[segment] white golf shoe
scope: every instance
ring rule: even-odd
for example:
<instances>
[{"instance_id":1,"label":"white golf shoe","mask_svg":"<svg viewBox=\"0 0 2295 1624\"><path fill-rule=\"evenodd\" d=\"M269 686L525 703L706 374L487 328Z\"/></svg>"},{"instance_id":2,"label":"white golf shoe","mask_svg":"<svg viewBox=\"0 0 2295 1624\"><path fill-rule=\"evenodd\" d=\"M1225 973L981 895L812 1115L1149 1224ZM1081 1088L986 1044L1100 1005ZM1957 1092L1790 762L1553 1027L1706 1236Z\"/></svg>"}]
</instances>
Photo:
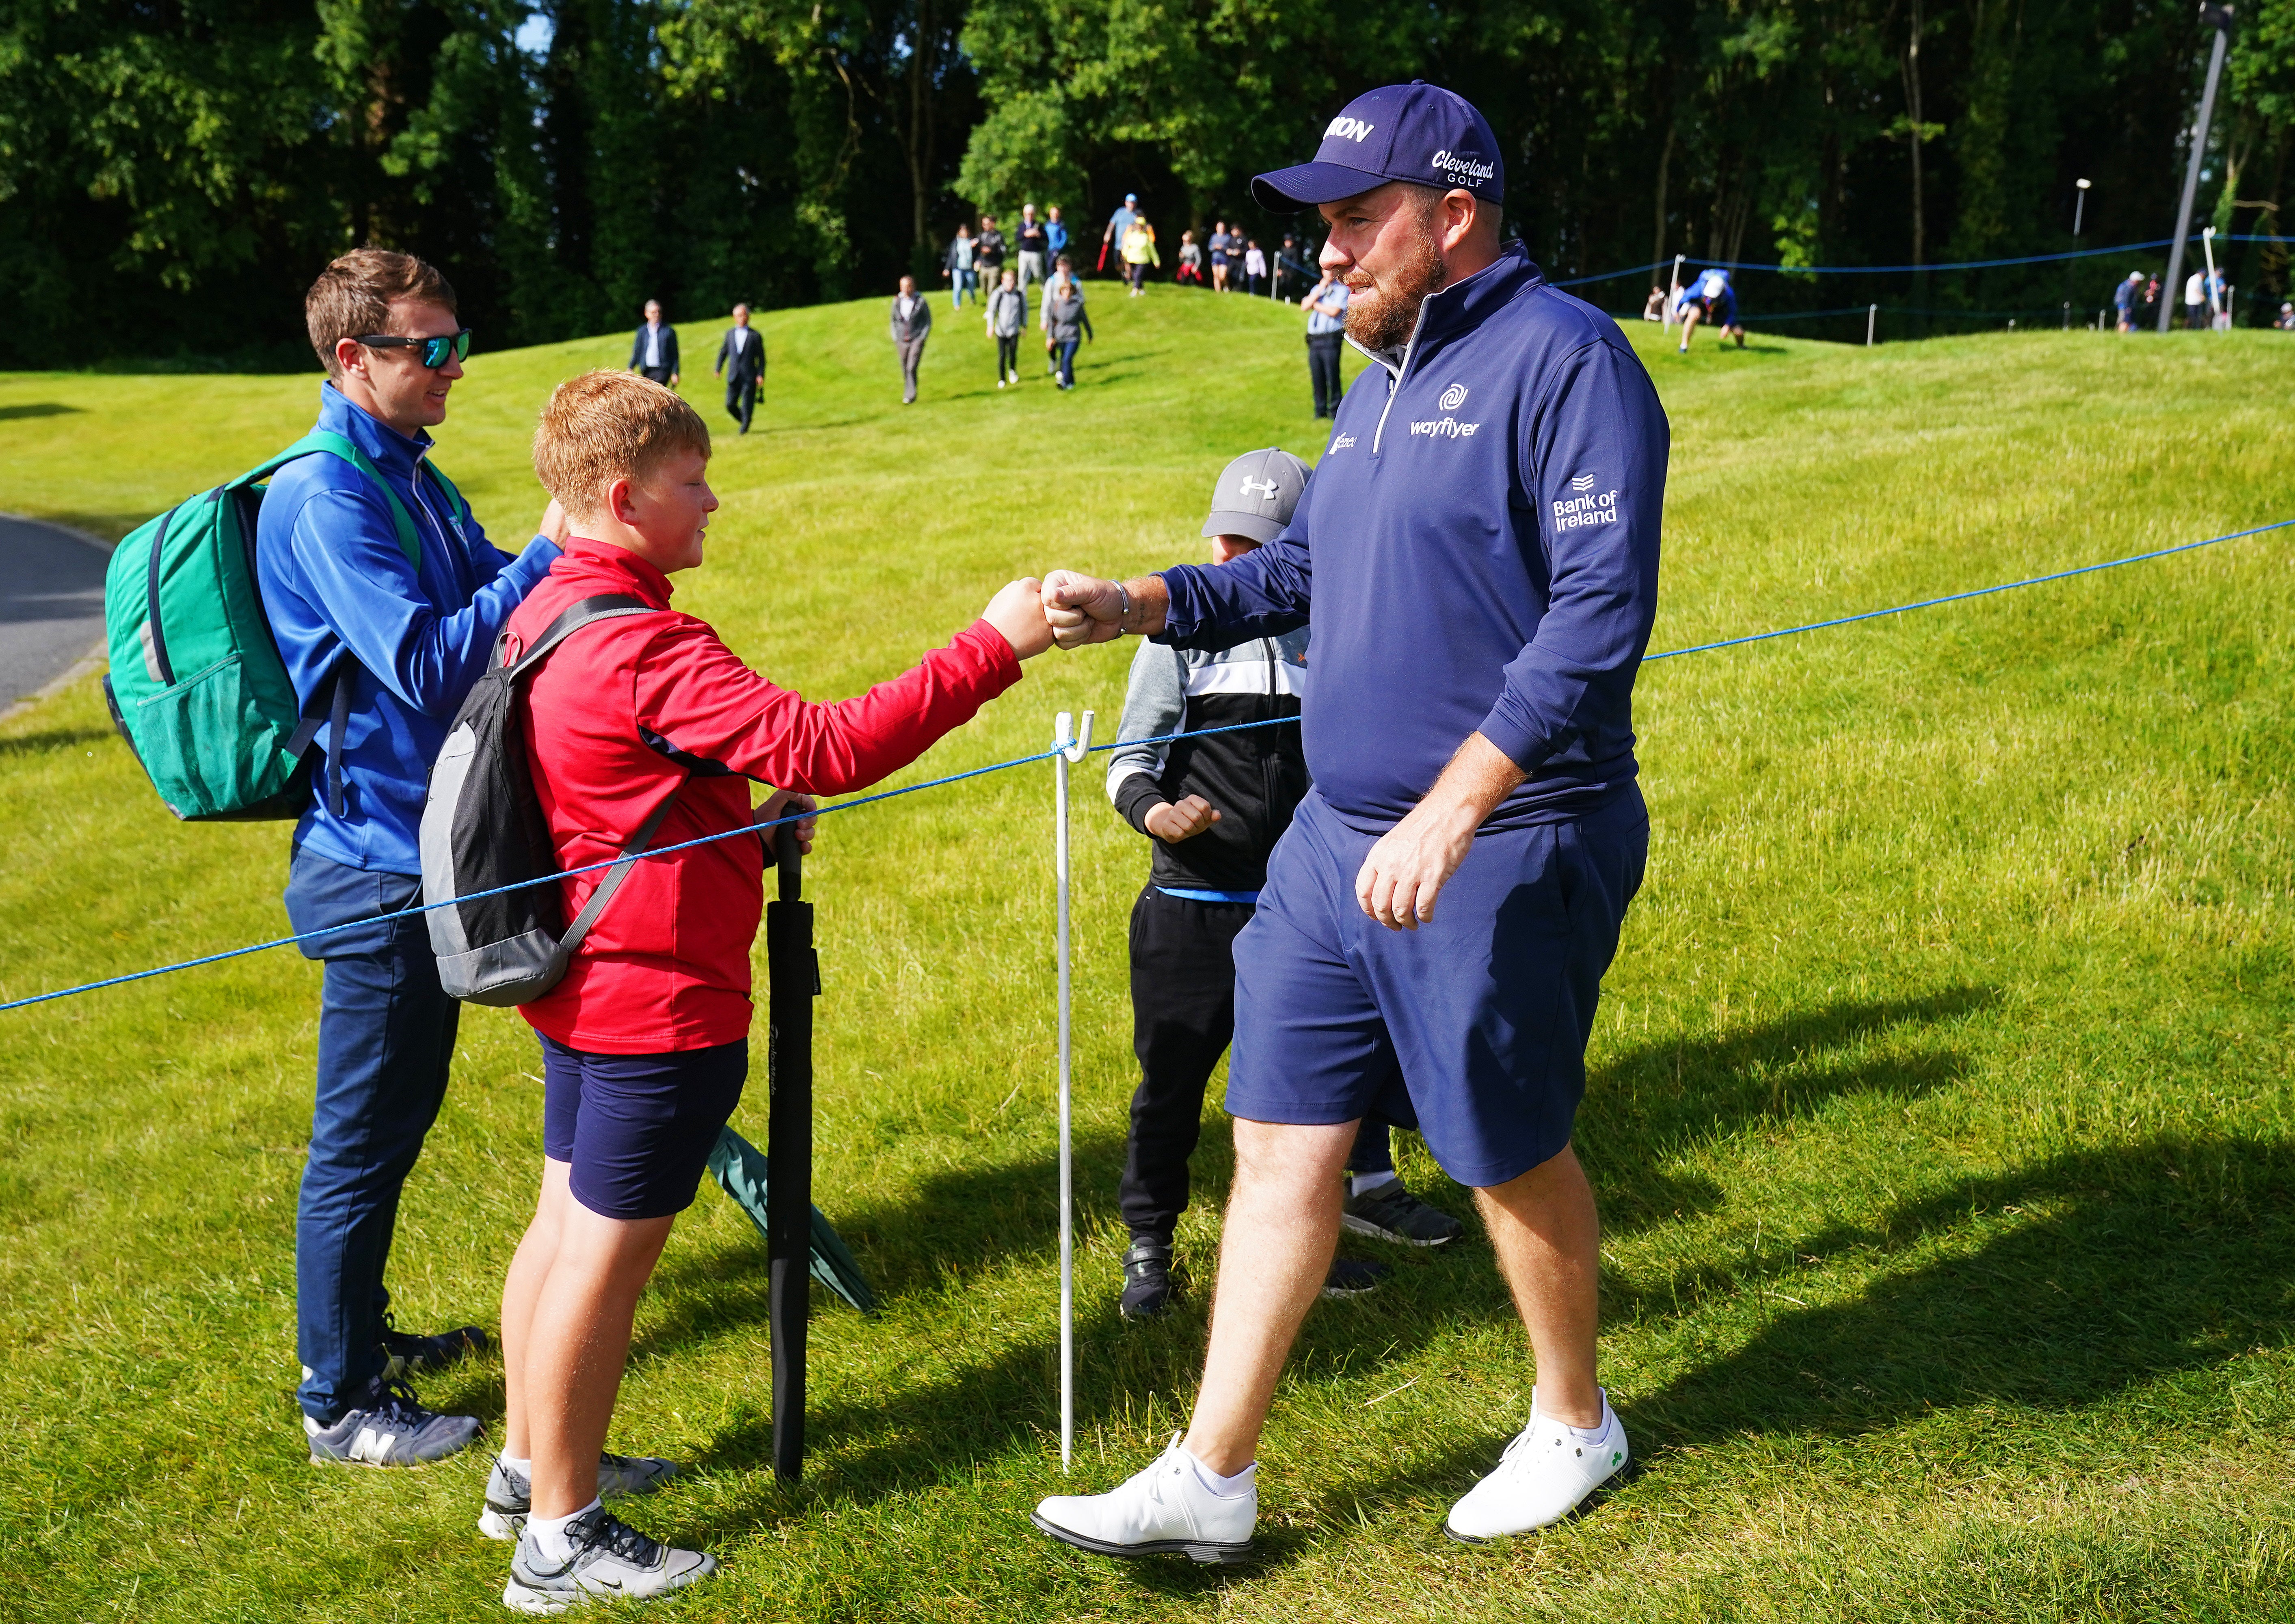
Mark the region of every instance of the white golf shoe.
<instances>
[{"instance_id":1,"label":"white golf shoe","mask_svg":"<svg viewBox=\"0 0 2295 1624\"><path fill-rule=\"evenodd\" d=\"M1036 1526L1056 1538L1090 1553L1123 1557L1179 1553L1204 1563L1234 1563L1247 1559L1256 1517L1256 1484L1230 1498L1213 1494L1175 1433L1168 1449L1155 1463L1108 1493L1088 1497L1052 1497L1042 1501L1031 1517Z\"/></svg>"},{"instance_id":2,"label":"white golf shoe","mask_svg":"<svg viewBox=\"0 0 2295 1624\"><path fill-rule=\"evenodd\" d=\"M1529 1423L1507 1448L1498 1466L1451 1508L1443 1528L1448 1536L1466 1543L1482 1543L1547 1526L1565 1517L1592 1492L1625 1468L1630 1456L1625 1431L1604 1397L1602 1426L1594 1441L1584 1441L1571 1428L1538 1412L1533 1391L1533 1412Z\"/></svg>"}]
</instances>

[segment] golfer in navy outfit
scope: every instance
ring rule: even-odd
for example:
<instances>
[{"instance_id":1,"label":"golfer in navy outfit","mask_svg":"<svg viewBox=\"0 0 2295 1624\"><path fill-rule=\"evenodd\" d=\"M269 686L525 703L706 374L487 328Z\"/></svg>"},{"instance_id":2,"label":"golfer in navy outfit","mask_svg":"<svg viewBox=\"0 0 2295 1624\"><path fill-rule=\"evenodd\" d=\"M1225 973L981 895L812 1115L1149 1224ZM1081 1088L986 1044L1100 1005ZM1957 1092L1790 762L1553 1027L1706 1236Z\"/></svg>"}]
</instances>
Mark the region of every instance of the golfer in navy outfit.
<instances>
[{"instance_id":1,"label":"golfer in navy outfit","mask_svg":"<svg viewBox=\"0 0 2295 1624\"><path fill-rule=\"evenodd\" d=\"M1108 1494L1046 1499L1033 1519L1045 1531L1093 1552L1240 1560L1256 1523L1256 1445L1285 1359L1328 1267L1341 1222L1342 1166L1366 1114L1417 1129L1444 1170L1474 1188L1536 1360L1531 1416L1500 1461L1448 1514L1447 1532L1474 1542L1558 1521L1626 1465L1628 1440L1596 1376L1597 1216L1570 1139L1601 983L1645 867L1649 822L1638 784L1629 698L1655 608L1669 426L1647 375L1613 320L1556 288L1499 228L1504 177L1499 145L1477 110L1452 93L1419 82L1367 93L1330 122L1313 162L1256 178L1254 197L1271 212L1318 206L1331 231L1321 263L1349 286L1348 339L1368 357L1289 526L1273 543L1218 569L1183 566L1122 583L1057 570L1044 579L1046 614L1069 646L1135 633L1209 649L1311 624L1313 675L1301 715L1312 788L1271 858L1257 915L1236 941L1237 1010L1228 1098L1237 1150L1205 1370L1188 1431L1154 1464Z\"/></svg>"}]
</instances>

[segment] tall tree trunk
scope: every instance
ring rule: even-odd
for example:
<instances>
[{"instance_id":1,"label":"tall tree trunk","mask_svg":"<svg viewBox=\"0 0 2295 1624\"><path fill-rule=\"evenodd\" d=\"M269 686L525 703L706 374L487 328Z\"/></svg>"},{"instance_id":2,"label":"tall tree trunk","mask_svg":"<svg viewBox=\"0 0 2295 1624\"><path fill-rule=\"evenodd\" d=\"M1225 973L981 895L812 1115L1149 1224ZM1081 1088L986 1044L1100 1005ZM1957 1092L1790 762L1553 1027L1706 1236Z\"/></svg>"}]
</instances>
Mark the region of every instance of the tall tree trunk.
<instances>
[{"instance_id":1,"label":"tall tree trunk","mask_svg":"<svg viewBox=\"0 0 2295 1624\"><path fill-rule=\"evenodd\" d=\"M1911 261L1916 267L1925 264L1925 240L1923 163L1924 126L1919 57L1923 22L1922 0L1911 0L1911 28L1904 69L1911 153L1912 249Z\"/></svg>"},{"instance_id":2,"label":"tall tree trunk","mask_svg":"<svg viewBox=\"0 0 2295 1624\"><path fill-rule=\"evenodd\" d=\"M908 76L909 105L904 153L911 178L912 210L912 252L920 253L928 243L927 219L934 156L934 122L931 85L935 26L930 0L919 0L913 21Z\"/></svg>"},{"instance_id":3,"label":"tall tree trunk","mask_svg":"<svg viewBox=\"0 0 2295 1624\"><path fill-rule=\"evenodd\" d=\"M1670 119L1656 177L1653 261L1662 265L1665 258L1667 227L1667 211L1670 160L1678 135L1678 118Z\"/></svg>"}]
</instances>

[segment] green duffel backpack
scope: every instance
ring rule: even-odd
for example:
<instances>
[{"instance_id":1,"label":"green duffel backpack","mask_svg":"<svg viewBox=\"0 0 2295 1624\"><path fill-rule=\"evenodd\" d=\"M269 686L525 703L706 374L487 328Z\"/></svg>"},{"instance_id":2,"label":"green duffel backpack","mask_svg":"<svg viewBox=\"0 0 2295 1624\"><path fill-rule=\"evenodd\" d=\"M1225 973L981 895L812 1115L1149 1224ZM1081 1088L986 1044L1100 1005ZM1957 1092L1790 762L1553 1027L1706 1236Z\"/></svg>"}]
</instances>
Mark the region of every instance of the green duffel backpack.
<instances>
[{"instance_id":1,"label":"green duffel backpack","mask_svg":"<svg viewBox=\"0 0 2295 1624\"><path fill-rule=\"evenodd\" d=\"M257 518L269 476L290 461L315 453L335 455L359 469L388 499L402 551L419 566L420 548L412 517L371 461L342 435L316 430L237 478L181 504L132 532L114 551L107 572L105 613L110 672L103 684L112 719L171 812L185 821L295 819L310 802L320 729L331 720L331 739L339 738L347 704L349 656L302 710L263 609L256 564ZM454 503L468 510L450 483L437 476Z\"/></svg>"}]
</instances>

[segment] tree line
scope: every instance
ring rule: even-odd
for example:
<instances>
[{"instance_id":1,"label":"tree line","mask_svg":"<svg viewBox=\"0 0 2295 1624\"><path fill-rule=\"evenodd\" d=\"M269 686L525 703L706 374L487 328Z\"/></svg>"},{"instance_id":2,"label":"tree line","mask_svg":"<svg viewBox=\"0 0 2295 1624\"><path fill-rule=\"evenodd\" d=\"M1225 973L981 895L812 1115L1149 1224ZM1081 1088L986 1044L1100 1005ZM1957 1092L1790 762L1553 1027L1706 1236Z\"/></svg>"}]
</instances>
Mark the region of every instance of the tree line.
<instances>
[{"instance_id":1,"label":"tree line","mask_svg":"<svg viewBox=\"0 0 2295 1624\"><path fill-rule=\"evenodd\" d=\"M2091 180L2079 241L2089 246L2162 238L2171 232L2209 36L2191 0L1466 0L1436 9L1394 0L0 0L0 264L16 317L0 328L0 365L304 367L299 297L319 264L358 242L416 250L449 269L470 322L490 346L536 342L631 325L649 296L680 317L880 293L907 270L930 286L958 219L1058 201L1092 258L1103 221L1134 191L1164 237L1221 216L1272 238L1286 227L1249 207L1248 175L1305 156L1338 106L1369 86L1418 76L1453 86L1484 110L1507 149L1508 223L1557 278L1688 256L1813 265L1922 265L2072 248L2077 179ZM2226 249L2233 280L2275 310L2289 279L2279 229L2295 122L2295 0L2243 0L2207 154L2199 220L2261 241ZM1881 298L1945 312L2094 310L2126 270L2165 260L2150 257L1923 276L1763 277L1751 303L1776 315ZM1629 277L1585 290L1612 309L1637 307L1647 284Z\"/></svg>"}]
</instances>

